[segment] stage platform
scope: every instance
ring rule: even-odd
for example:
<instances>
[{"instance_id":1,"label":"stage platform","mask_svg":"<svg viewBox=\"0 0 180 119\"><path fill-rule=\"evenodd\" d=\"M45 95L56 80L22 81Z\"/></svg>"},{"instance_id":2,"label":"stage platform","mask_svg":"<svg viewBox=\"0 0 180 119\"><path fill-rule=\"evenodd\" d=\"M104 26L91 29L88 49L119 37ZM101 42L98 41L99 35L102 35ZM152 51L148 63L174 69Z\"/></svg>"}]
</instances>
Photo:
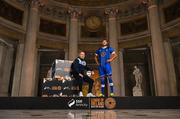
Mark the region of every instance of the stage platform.
<instances>
[{"instance_id":1,"label":"stage platform","mask_svg":"<svg viewBox=\"0 0 180 119\"><path fill-rule=\"evenodd\" d=\"M180 96L172 97L155 96L151 97L95 97L91 98L83 97L56 97L9 97L0 97L0 109L49 109L180 109Z\"/></svg>"}]
</instances>

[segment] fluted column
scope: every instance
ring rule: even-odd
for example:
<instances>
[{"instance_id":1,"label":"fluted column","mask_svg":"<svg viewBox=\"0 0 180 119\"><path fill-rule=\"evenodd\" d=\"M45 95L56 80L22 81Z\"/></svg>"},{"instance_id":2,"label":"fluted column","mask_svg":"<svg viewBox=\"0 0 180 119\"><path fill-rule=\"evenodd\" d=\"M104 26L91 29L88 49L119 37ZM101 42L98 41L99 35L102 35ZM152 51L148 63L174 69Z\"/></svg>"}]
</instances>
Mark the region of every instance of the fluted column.
<instances>
[{"instance_id":1,"label":"fluted column","mask_svg":"<svg viewBox=\"0 0 180 119\"><path fill-rule=\"evenodd\" d=\"M78 23L79 19L78 21L79 16L81 13L82 12L78 9L74 8L70 8L68 11L68 12L70 16L70 26L69 41L69 54L68 52L69 56L69 60L73 60L77 57L78 53L78 39L79 35L77 34L79 34L78 29L79 31L78 25L79 25Z\"/></svg>"},{"instance_id":2,"label":"fluted column","mask_svg":"<svg viewBox=\"0 0 180 119\"><path fill-rule=\"evenodd\" d=\"M169 82L171 94L171 96L177 96L177 83L175 71L174 62L172 51L172 47L169 40L168 39L165 43L164 41L165 53L167 61L168 69L169 78Z\"/></svg>"},{"instance_id":3,"label":"fluted column","mask_svg":"<svg viewBox=\"0 0 180 119\"><path fill-rule=\"evenodd\" d=\"M155 86L154 88L155 92L155 95L157 95L157 86L156 82L157 84L156 79L156 74L155 70L154 57L153 53L152 44L148 44L149 48L150 48L151 58L152 66L152 70L153 76L152 76L154 80L153 79L154 83L154 87Z\"/></svg>"},{"instance_id":4,"label":"fluted column","mask_svg":"<svg viewBox=\"0 0 180 119\"><path fill-rule=\"evenodd\" d=\"M17 47L16 57L15 64L14 74L12 88L12 94L10 95L14 96L18 96L19 94L20 82L21 82L20 78L21 80L21 75L22 61L23 57L24 45L23 43L19 43Z\"/></svg>"},{"instance_id":5,"label":"fluted column","mask_svg":"<svg viewBox=\"0 0 180 119\"><path fill-rule=\"evenodd\" d=\"M124 66L123 53L124 49L120 49L119 56L120 61L119 59L120 65L120 81L121 95L120 93L121 96L125 96L125 84L124 71Z\"/></svg>"},{"instance_id":6,"label":"fluted column","mask_svg":"<svg viewBox=\"0 0 180 119\"><path fill-rule=\"evenodd\" d=\"M11 44L7 42L0 38L0 96L9 96L9 89L11 74L13 63L14 50L14 46Z\"/></svg>"},{"instance_id":7,"label":"fluted column","mask_svg":"<svg viewBox=\"0 0 180 119\"><path fill-rule=\"evenodd\" d=\"M25 45L23 58L22 65L21 83L20 86L19 96L35 96L36 93L34 91L35 85L34 87L35 77L34 77L36 70L35 72L36 52L36 42L37 38L38 22L39 20L38 9L41 4L41 0L31 0L31 4L29 10L29 18L26 33Z\"/></svg>"},{"instance_id":8,"label":"fluted column","mask_svg":"<svg viewBox=\"0 0 180 119\"><path fill-rule=\"evenodd\" d=\"M5 60L4 58L6 53L7 46L5 44L0 41L0 81L2 79L3 71L4 64ZM1 83L0 85L1 87Z\"/></svg>"},{"instance_id":9,"label":"fluted column","mask_svg":"<svg viewBox=\"0 0 180 119\"><path fill-rule=\"evenodd\" d=\"M65 55L65 60L68 60L68 53L69 55L68 49L64 49Z\"/></svg>"},{"instance_id":10,"label":"fluted column","mask_svg":"<svg viewBox=\"0 0 180 119\"><path fill-rule=\"evenodd\" d=\"M39 86L38 88L39 84L38 86L39 81L39 77L40 71L39 73L40 69L40 66L39 68L40 64L40 56L38 50L38 49L37 47L35 54L36 59L35 57L34 69L36 72L34 74L34 80L35 78L33 90L34 94L34 96L38 96L38 92Z\"/></svg>"},{"instance_id":11,"label":"fluted column","mask_svg":"<svg viewBox=\"0 0 180 119\"><path fill-rule=\"evenodd\" d=\"M3 79L1 83L0 81L1 85L0 90L0 94L3 94L0 96L7 96L11 95L9 93L9 87L10 83L11 73L13 62L14 48L13 46L8 46L5 59L3 70L3 74L2 79Z\"/></svg>"},{"instance_id":12,"label":"fluted column","mask_svg":"<svg viewBox=\"0 0 180 119\"><path fill-rule=\"evenodd\" d=\"M112 76L114 84L115 91L114 91L116 96L120 96L121 95L120 93L121 89L120 84L121 80L120 82L120 68L119 59L118 44L117 28L117 26L118 26L116 18L118 11L118 9L113 8L107 9L105 10L105 14L107 14L108 18L108 24L109 34L108 34L109 36L110 46L114 48L118 56L117 59L116 59L111 63L112 67Z\"/></svg>"},{"instance_id":13,"label":"fluted column","mask_svg":"<svg viewBox=\"0 0 180 119\"><path fill-rule=\"evenodd\" d=\"M169 96L170 94L169 88L168 75L167 64L165 59L166 59L164 50L163 43L162 35L160 27L160 21L159 17L158 8L156 4L154 4L153 0L149 0L148 4L148 8L149 18L150 26L152 41L152 48L154 61L155 69L156 81L156 85L157 91L156 91L158 96Z\"/></svg>"}]
</instances>

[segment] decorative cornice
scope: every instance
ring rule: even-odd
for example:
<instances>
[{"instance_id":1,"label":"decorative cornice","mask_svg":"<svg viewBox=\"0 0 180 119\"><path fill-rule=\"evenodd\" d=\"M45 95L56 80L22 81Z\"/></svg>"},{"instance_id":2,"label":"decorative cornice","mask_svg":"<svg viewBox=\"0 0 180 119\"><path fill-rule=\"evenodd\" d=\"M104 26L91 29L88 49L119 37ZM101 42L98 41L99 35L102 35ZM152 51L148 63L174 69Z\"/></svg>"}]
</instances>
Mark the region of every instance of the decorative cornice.
<instances>
[{"instance_id":1,"label":"decorative cornice","mask_svg":"<svg viewBox=\"0 0 180 119\"><path fill-rule=\"evenodd\" d=\"M130 0L54 0L54 1L62 3L64 3L75 6L94 6L92 7L96 6L100 6L111 5L115 4L122 3L129 1Z\"/></svg>"},{"instance_id":2,"label":"decorative cornice","mask_svg":"<svg viewBox=\"0 0 180 119\"><path fill-rule=\"evenodd\" d=\"M51 5L46 5L46 6L41 8L40 10L40 14L43 15L52 17L60 19L65 19L67 15L67 8L59 6Z\"/></svg>"},{"instance_id":3,"label":"decorative cornice","mask_svg":"<svg viewBox=\"0 0 180 119\"><path fill-rule=\"evenodd\" d=\"M16 0L16 1L21 3L25 5L26 6L30 6L34 8L35 7L36 8L45 6L45 4L50 0Z\"/></svg>"}]
</instances>

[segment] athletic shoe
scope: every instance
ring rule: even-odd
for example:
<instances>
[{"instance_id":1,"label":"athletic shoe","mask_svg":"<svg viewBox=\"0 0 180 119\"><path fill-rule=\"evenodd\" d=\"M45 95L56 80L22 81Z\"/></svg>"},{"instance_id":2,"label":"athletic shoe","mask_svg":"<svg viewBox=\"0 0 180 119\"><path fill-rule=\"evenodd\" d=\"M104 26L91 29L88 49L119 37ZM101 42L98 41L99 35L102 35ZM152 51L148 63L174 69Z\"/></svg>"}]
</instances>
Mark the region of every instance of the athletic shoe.
<instances>
[{"instance_id":1,"label":"athletic shoe","mask_svg":"<svg viewBox=\"0 0 180 119\"><path fill-rule=\"evenodd\" d=\"M114 97L114 93L110 93L111 98L113 95Z\"/></svg>"},{"instance_id":2,"label":"athletic shoe","mask_svg":"<svg viewBox=\"0 0 180 119\"><path fill-rule=\"evenodd\" d=\"M79 97L83 97L83 93L81 92L79 92Z\"/></svg>"},{"instance_id":3,"label":"athletic shoe","mask_svg":"<svg viewBox=\"0 0 180 119\"><path fill-rule=\"evenodd\" d=\"M94 97L96 96L91 93L88 93L86 97Z\"/></svg>"},{"instance_id":4,"label":"athletic shoe","mask_svg":"<svg viewBox=\"0 0 180 119\"><path fill-rule=\"evenodd\" d=\"M100 92L99 97L103 97L105 96L101 93Z\"/></svg>"}]
</instances>

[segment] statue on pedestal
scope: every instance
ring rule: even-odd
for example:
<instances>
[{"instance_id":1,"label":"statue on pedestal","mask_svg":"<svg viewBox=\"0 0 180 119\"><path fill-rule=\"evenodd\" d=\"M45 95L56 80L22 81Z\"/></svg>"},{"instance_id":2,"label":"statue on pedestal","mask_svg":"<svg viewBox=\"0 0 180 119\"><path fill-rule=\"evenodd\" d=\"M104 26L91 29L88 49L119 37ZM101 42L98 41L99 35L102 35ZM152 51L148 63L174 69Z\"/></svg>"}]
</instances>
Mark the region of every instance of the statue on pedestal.
<instances>
[{"instance_id":1,"label":"statue on pedestal","mask_svg":"<svg viewBox=\"0 0 180 119\"><path fill-rule=\"evenodd\" d=\"M142 96L143 95L142 90L142 86L141 88L143 78L142 74L140 70L137 66L134 66L134 69L133 74L135 77L136 84L133 88L133 96Z\"/></svg>"}]
</instances>

